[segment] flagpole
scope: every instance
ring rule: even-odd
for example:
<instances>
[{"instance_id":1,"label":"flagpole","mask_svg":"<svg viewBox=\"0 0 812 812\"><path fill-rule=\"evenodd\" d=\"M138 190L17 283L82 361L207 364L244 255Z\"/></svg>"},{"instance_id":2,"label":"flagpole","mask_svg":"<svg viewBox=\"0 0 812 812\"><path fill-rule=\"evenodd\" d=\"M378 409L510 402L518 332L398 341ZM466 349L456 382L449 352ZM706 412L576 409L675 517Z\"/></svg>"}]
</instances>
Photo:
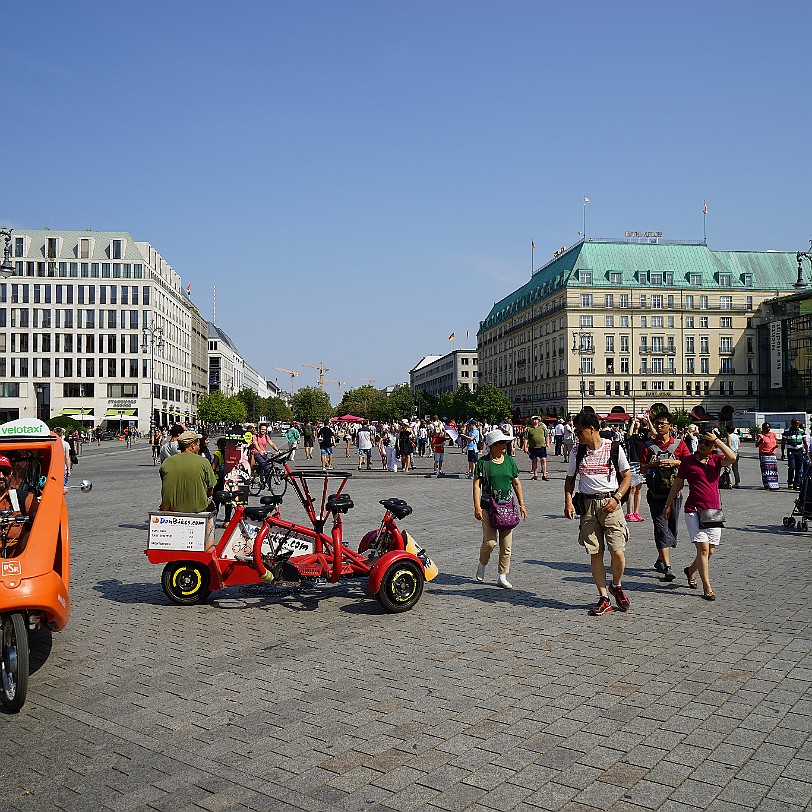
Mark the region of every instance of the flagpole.
<instances>
[{"instance_id":1,"label":"flagpole","mask_svg":"<svg viewBox=\"0 0 812 812\"><path fill-rule=\"evenodd\" d=\"M706 228L707 206L707 202L703 200L703 240L705 245L707 245L707 232Z\"/></svg>"},{"instance_id":2,"label":"flagpole","mask_svg":"<svg viewBox=\"0 0 812 812\"><path fill-rule=\"evenodd\" d=\"M531 277L533 274L535 269L534 266L534 241L531 241Z\"/></svg>"},{"instance_id":3,"label":"flagpole","mask_svg":"<svg viewBox=\"0 0 812 812\"><path fill-rule=\"evenodd\" d=\"M586 219L585 215L586 209L586 202L584 202L583 205L583 231L582 231L584 242L586 239L586 225L585 227Z\"/></svg>"}]
</instances>

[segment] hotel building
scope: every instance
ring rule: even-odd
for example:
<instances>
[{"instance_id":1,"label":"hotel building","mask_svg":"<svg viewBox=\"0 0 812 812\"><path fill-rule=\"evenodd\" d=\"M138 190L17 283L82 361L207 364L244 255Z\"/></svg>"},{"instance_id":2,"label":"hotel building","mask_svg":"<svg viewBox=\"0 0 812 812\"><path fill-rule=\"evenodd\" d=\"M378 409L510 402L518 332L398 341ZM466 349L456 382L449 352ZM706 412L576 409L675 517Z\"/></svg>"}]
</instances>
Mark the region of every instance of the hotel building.
<instances>
[{"instance_id":1,"label":"hotel building","mask_svg":"<svg viewBox=\"0 0 812 812\"><path fill-rule=\"evenodd\" d=\"M529 281L497 303L481 323L478 333L479 381L497 386L513 403L517 418L544 411L552 414L577 412L586 404L603 416L610 412L635 414L657 402L673 409L729 415L737 411L758 409L760 368L755 320L763 301L791 294L798 273L795 253L766 251L713 251L703 242L663 240L659 234L630 235L622 239L590 238L560 252L532 274Z\"/></svg>"}]
</instances>

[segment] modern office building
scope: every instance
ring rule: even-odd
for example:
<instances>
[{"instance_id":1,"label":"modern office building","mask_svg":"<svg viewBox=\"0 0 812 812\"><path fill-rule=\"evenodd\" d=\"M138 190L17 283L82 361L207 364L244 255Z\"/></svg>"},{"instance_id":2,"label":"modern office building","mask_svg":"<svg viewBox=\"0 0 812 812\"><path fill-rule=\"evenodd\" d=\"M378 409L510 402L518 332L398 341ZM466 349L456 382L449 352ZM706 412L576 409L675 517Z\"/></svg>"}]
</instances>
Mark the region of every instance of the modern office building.
<instances>
[{"instance_id":1,"label":"modern office building","mask_svg":"<svg viewBox=\"0 0 812 812\"><path fill-rule=\"evenodd\" d=\"M0 281L0 421L29 416L47 420L59 414L71 415L86 425L119 429L128 424L148 432L152 405L158 422L193 419L202 389L198 367L203 361L199 346L193 339L194 325L201 329L193 307L182 290L180 277L150 244L134 240L128 232L14 230L10 246L16 274Z\"/></svg>"},{"instance_id":2,"label":"modern office building","mask_svg":"<svg viewBox=\"0 0 812 812\"><path fill-rule=\"evenodd\" d=\"M459 349L442 356L424 356L410 372L410 386L413 391L422 390L433 398L449 391L455 391L461 386L465 386L472 391L476 391L479 381L478 376L477 349Z\"/></svg>"},{"instance_id":3,"label":"modern office building","mask_svg":"<svg viewBox=\"0 0 812 812\"><path fill-rule=\"evenodd\" d=\"M227 398L235 395L244 388L245 362L233 341L223 330L212 322L208 322L208 353L209 375L209 391L221 390Z\"/></svg>"},{"instance_id":4,"label":"modern office building","mask_svg":"<svg viewBox=\"0 0 812 812\"><path fill-rule=\"evenodd\" d=\"M659 234L631 235L620 239L592 238L560 251L522 286L495 304L478 330L479 380L499 387L513 402L516 415L522 417L545 410L549 413L576 412L586 403L603 415L612 411L633 414L657 401L672 409L726 414L758 407L760 374L755 318L763 301L792 293L797 274L795 253L766 251L713 251L704 242L663 240Z\"/></svg>"}]
</instances>

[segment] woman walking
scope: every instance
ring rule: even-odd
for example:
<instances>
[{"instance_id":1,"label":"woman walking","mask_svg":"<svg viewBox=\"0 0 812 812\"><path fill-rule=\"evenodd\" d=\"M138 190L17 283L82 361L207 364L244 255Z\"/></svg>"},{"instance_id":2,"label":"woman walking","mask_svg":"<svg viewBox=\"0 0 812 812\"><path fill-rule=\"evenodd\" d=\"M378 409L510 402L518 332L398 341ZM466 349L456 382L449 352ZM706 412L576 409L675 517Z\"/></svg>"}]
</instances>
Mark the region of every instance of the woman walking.
<instances>
[{"instance_id":1,"label":"woman walking","mask_svg":"<svg viewBox=\"0 0 812 812\"><path fill-rule=\"evenodd\" d=\"M414 436L408 420L405 419L401 421L401 425L397 435L397 443L398 455L401 461L401 468L404 473L409 471L411 467L411 458L414 451Z\"/></svg>"},{"instance_id":2,"label":"woman walking","mask_svg":"<svg viewBox=\"0 0 812 812\"><path fill-rule=\"evenodd\" d=\"M727 423L725 429L726 433L725 442L737 458L731 467L734 480L733 488L740 488L739 459L740 438L732 423Z\"/></svg>"},{"instance_id":3,"label":"woman walking","mask_svg":"<svg viewBox=\"0 0 812 812\"><path fill-rule=\"evenodd\" d=\"M707 433L698 437L696 452L681 461L676 478L669 494L663 515L668 518L678 495L687 479L689 487L689 493L685 505L685 523L690 537L696 548L695 560L684 570L690 588L694 589L698 586L694 575L698 573L703 585L703 599L710 601L716 600L710 581L709 562L720 542L723 518L719 490L719 478L722 467L729 467L735 462L736 456L726 444L714 433Z\"/></svg>"},{"instance_id":4,"label":"woman walking","mask_svg":"<svg viewBox=\"0 0 812 812\"><path fill-rule=\"evenodd\" d=\"M513 589L507 578L510 567L513 528L495 528L490 522L490 501L507 502L515 495L521 517L527 520L527 513L524 503L518 467L514 458L506 454L506 449L512 438L496 428L483 438L490 451L476 462L473 483L474 518L481 522L483 537L476 576L477 581L484 581L486 568L493 550L499 543L499 556L497 586L507 589Z\"/></svg>"},{"instance_id":5,"label":"woman walking","mask_svg":"<svg viewBox=\"0 0 812 812\"><path fill-rule=\"evenodd\" d=\"M772 433L770 424L766 422L762 424L761 433L756 436L755 443L759 451L759 459L764 490L779 490L779 485L777 459L776 455L777 439L776 435Z\"/></svg>"}]
</instances>

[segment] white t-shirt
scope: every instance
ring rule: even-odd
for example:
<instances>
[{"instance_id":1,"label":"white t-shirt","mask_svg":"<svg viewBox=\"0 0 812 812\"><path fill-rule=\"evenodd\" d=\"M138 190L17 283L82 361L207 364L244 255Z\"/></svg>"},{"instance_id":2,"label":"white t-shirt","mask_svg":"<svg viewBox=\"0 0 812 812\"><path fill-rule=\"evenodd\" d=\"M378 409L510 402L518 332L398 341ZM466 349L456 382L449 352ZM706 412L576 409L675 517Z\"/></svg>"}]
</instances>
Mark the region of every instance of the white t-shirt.
<instances>
[{"instance_id":1,"label":"white t-shirt","mask_svg":"<svg viewBox=\"0 0 812 812\"><path fill-rule=\"evenodd\" d=\"M370 427L363 427L358 430L357 434L358 446L359 450L368 450L372 448L371 431Z\"/></svg>"},{"instance_id":2,"label":"white t-shirt","mask_svg":"<svg viewBox=\"0 0 812 812\"><path fill-rule=\"evenodd\" d=\"M565 431L565 427L564 424L560 423L556 424L554 432L556 436L563 436Z\"/></svg>"},{"instance_id":3,"label":"white t-shirt","mask_svg":"<svg viewBox=\"0 0 812 812\"><path fill-rule=\"evenodd\" d=\"M596 450L588 448L580 466L578 480L578 492L589 495L601 493L612 493L617 491L619 482L617 474L631 469L622 446L618 451L618 471L610 463L612 440L604 439L601 447ZM572 477L576 475L576 461L579 444L576 444L571 452L568 463L567 476Z\"/></svg>"}]
</instances>

